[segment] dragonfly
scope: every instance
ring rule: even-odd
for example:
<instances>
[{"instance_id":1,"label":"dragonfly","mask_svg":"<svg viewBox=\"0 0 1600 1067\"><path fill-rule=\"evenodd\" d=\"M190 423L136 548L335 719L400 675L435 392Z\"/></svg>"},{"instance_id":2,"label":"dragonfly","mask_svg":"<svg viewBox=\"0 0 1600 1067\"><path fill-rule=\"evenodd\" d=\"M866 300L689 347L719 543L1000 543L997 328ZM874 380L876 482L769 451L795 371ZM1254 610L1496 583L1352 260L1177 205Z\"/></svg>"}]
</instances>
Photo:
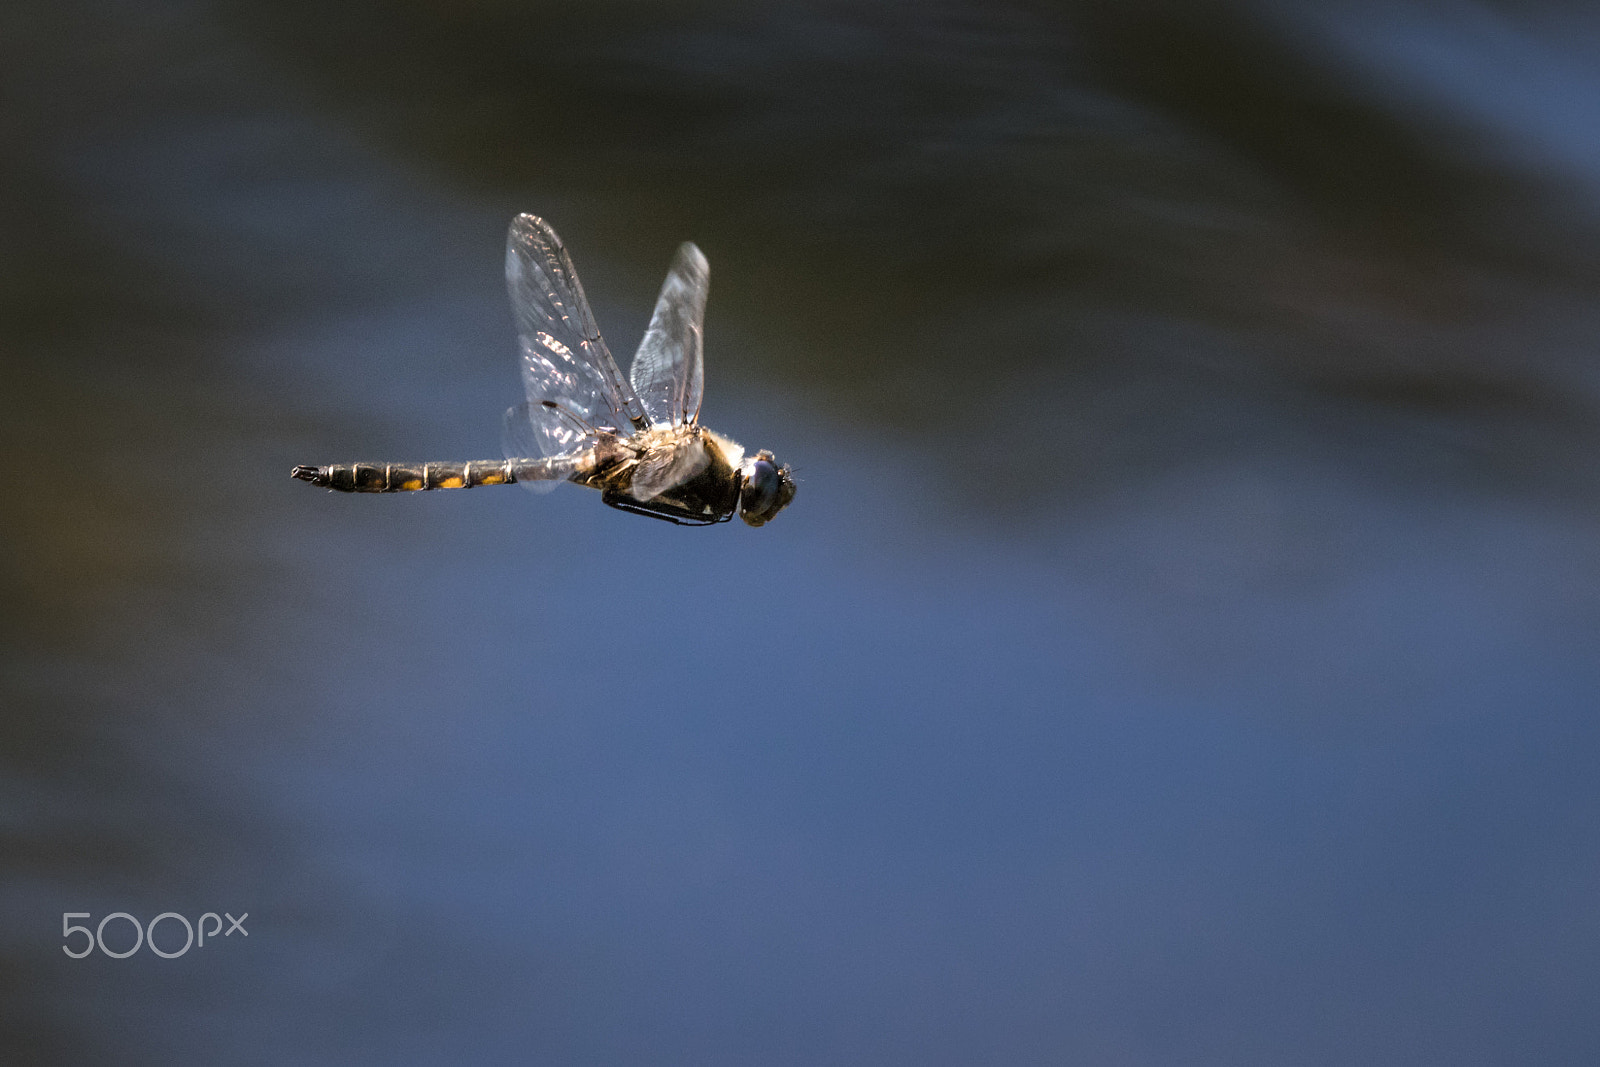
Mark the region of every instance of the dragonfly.
<instances>
[{"instance_id":1,"label":"dragonfly","mask_svg":"<svg viewBox=\"0 0 1600 1067\"><path fill-rule=\"evenodd\" d=\"M507 238L506 277L520 345L520 367L527 400L507 410L503 428L504 460L414 463L362 463L293 467L292 478L345 492L402 492L516 483L541 493L568 481L600 491L602 502L617 509L688 526L714 525L738 516L751 527L763 526L792 501L797 488L791 470L764 449L749 457L738 443L699 424L703 392L703 321L709 285L709 262L692 241L683 243L675 254L645 335L624 378L601 334L570 256L554 229L542 218L522 213L512 221Z\"/></svg>"}]
</instances>

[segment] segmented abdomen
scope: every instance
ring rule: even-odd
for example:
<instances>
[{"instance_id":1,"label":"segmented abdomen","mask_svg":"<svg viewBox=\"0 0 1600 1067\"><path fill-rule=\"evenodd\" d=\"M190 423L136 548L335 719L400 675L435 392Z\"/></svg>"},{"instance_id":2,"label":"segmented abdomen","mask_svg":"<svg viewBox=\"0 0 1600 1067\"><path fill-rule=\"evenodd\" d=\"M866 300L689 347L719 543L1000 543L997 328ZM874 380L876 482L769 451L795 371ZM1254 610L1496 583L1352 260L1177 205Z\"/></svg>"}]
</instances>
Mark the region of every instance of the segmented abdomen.
<instances>
[{"instance_id":1,"label":"segmented abdomen","mask_svg":"<svg viewBox=\"0 0 1600 1067\"><path fill-rule=\"evenodd\" d=\"M317 485L344 492L396 492L475 487L481 485L507 484L520 480L546 480L559 475L552 469L550 460L504 460L500 461L472 461L464 463L380 464L359 463L346 465L296 466L291 473L293 477Z\"/></svg>"}]
</instances>

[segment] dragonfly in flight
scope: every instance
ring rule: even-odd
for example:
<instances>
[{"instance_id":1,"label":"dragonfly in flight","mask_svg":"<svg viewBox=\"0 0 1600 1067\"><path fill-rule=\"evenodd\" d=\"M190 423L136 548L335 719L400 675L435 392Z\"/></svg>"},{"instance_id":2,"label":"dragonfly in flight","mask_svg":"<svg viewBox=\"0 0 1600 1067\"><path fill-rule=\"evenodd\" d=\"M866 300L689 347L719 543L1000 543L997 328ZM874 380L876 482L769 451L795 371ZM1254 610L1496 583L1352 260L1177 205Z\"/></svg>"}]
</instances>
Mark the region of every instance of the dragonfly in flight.
<instances>
[{"instance_id":1,"label":"dragonfly in flight","mask_svg":"<svg viewBox=\"0 0 1600 1067\"><path fill-rule=\"evenodd\" d=\"M504 461L491 461L295 466L293 478L344 492L396 492L517 483L540 493L568 481L599 490L608 506L684 525L712 525L739 515L749 526L762 526L792 501L797 489L790 470L765 449L747 457L740 445L698 423L703 391L703 319L709 283L709 263L694 243L682 243L674 257L646 333L625 379L600 333L569 255L553 228L537 216L522 213L510 225L506 257L507 282L521 348L521 371L528 401L508 409L504 420Z\"/></svg>"}]
</instances>

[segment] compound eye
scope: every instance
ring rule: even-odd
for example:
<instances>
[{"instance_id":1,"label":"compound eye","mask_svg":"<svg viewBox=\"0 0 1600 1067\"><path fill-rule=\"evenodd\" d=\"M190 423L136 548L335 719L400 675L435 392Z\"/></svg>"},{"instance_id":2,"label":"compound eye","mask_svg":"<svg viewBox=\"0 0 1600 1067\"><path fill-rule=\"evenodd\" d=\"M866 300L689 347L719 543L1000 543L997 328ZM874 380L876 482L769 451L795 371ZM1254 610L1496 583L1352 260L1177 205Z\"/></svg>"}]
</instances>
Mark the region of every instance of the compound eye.
<instances>
[{"instance_id":1,"label":"compound eye","mask_svg":"<svg viewBox=\"0 0 1600 1067\"><path fill-rule=\"evenodd\" d=\"M740 509L747 522L755 519L757 524L766 521L777 510L782 487L781 475L775 463L759 458L753 463L745 480L740 499Z\"/></svg>"}]
</instances>

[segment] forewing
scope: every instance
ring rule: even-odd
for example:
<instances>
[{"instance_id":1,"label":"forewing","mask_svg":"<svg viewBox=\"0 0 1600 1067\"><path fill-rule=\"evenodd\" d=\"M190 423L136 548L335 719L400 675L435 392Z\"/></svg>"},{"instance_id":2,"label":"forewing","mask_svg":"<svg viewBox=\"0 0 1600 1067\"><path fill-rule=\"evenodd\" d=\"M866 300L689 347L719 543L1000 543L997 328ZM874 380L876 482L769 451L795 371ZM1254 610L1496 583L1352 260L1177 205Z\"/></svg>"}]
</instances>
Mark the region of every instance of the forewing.
<instances>
[{"instance_id":1,"label":"forewing","mask_svg":"<svg viewBox=\"0 0 1600 1067\"><path fill-rule=\"evenodd\" d=\"M505 455L512 460L570 456L593 447L595 439L558 410L536 403L524 403L509 408L504 417L502 438ZM551 478L519 478L518 483L534 493L546 493L555 488L566 476L561 465L552 465L548 467Z\"/></svg>"},{"instance_id":2,"label":"forewing","mask_svg":"<svg viewBox=\"0 0 1600 1067\"><path fill-rule=\"evenodd\" d=\"M600 333L571 259L553 228L536 216L522 213L513 220L508 234L506 264L507 283L521 348L521 369L530 408L537 408L545 401L552 401L593 427L610 426L627 433L647 422L644 410L628 381L623 378ZM538 416L531 424L540 427ZM559 453L540 451L541 456Z\"/></svg>"},{"instance_id":3,"label":"forewing","mask_svg":"<svg viewBox=\"0 0 1600 1067\"><path fill-rule=\"evenodd\" d=\"M703 320L709 286L709 264L695 244L686 242L679 247L661 291L648 330L634 358L630 371L631 384L654 424L687 424L697 420L703 394Z\"/></svg>"},{"instance_id":4,"label":"forewing","mask_svg":"<svg viewBox=\"0 0 1600 1067\"><path fill-rule=\"evenodd\" d=\"M689 441L680 444L663 446L656 449L635 467L629 491L637 501L647 502L664 492L693 478L707 466L708 458L705 447L698 441Z\"/></svg>"}]
</instances>

